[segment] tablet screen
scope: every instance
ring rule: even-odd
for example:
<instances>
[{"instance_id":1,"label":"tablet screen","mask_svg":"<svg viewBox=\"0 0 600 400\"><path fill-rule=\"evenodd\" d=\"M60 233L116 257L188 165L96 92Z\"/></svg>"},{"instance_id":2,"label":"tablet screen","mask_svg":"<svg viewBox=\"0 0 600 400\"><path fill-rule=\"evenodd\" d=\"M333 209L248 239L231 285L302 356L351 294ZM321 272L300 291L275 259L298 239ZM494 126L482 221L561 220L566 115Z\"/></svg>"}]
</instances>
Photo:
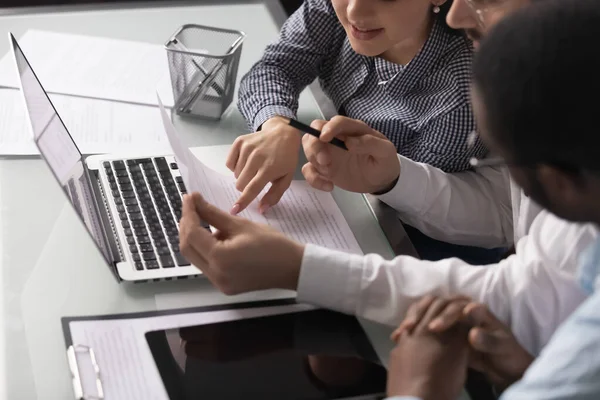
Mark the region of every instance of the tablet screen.
<instances>
[{"instance_id":1,"label":"tablet screen","mask_svg":"<svg viewBox=\"0 0 600 400\"><path fill-rule=\"evenodd\" d=\"M149 332L146 336L152 354L168 394L171 400L198 399L278 399L371 399L385 398L386 370L381 364L365 333L356 318L324 310L309 310L284 314L242 319L205 325L168 330Z\"/></svg>"}]
</instances>

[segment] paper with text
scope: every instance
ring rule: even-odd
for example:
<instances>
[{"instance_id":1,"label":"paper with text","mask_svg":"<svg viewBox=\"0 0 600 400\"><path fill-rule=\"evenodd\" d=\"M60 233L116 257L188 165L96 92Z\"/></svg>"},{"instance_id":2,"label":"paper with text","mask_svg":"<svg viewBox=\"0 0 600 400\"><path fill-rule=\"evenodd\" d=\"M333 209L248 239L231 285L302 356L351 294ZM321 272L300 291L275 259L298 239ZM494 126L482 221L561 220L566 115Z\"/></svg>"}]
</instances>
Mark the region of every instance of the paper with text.
<instances>
[{"instance_id":1,"label":"paper with text","mask_svg":"<svg viewBox=\"0 0 600 400\"><path fill-rule=\"evenodd\" d=\"M89 36L34 30L29 30L19 40L19 44L43 85L49 93L54 93L156 106L155 92L158 89L167 107L174 107L174 100L170 82L167 55L162 45ZM0 86L14 88L18 88L18 74L14 65L13 56L9 52L0 61Z\"/></svg>"},{"instance_id":2,"label":"paper with text","mask_svg":"<svg viewBox=\"0 0 600 400\"><path fill-rule=\"evenodd\" d=\"M59 114L83 155L90 154L135 151L169 151L170 148L160 118L155 107L59 95L49 95ZM0 89L0 155L32 155L38 153L31 134L25 108L18 89Z\"/></svg>"},{"instance_id":3,"label":"paper with text","mask_svg":"<svg viewBox=\"0 0 600 400\"><path fill-rule=\"evenodd\" d=\"M277 205L273 207L263 215L258 211L258 200L254 201L248 208L238 215L256 222L269 225L299 242L314 244L328 248L362 255L360 247L341 211L330 193L314 189L305 181L293 181ZM240 194L236 189L234 177L218 173L204 164L182 143L159 98L159 105L165 129L188 191L201 193L208 202L227 212L237 200Z\"/></svg>"},{"instance_id":4,"label":"paper with text","mask_svg":"<svg viewBox=\"0 0 600 400\"><path fill-rule=\"evenodd\" d=\"M161 378L144 335L150 331L200 325L263 316L311 310L315 308L307 305L286 305L284 306L176 314L154 317L123 319L112 319L85 321L71 321L69 325L73 345L85 345L93 348L99 367L106 399L153 400L167 400L168 396L162 384ZM85 393L95 393L94 381L87 372L82 378ZM79 370L86 371L82 365Z\"/></svg>"}]
</instances>

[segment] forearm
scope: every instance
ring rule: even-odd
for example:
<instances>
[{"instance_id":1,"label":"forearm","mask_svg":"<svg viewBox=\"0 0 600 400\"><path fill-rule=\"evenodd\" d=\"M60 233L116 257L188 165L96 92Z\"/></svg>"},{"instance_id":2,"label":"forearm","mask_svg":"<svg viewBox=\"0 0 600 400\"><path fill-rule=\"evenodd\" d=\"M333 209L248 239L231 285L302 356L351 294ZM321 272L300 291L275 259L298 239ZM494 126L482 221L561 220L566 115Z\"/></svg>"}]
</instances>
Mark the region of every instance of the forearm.
<instances>
[{"instance_id":1,"label":"forearm","mask_svg":"<svg viewBox=\"0 0 600 400\"><path fill-rule=\"evenodd\" d=\"M483 282L489 273L486 268L470 266L458 259L451 259L435 262L423 261L407 256L399 256L391 260L385 260L380 256L373 254L362 256L339 252L307 244L304 253L298 286L298 300L304 302L369 319L386 325L395 326L401 322L409 306L415 301L428 294L448 296L461 293L479 299L484 286Z\"/></svg>"},{"instance_id":2,"label":"forearm","mask_svg":"<svg viewBox=\"0 0 600 400\"><path fill-rule=\"evenodd\" d=\"M299 94L303 87L294 85L294 82L288 79L275 69L264 68L256 65L243 79L240 86L238 105L240 112L247 121L249 126L252 131L258 131L263 123L274 117L280 116L290 118L295 118L298 107Z\"/></svg>"},{"instance_id":3,"label":"forearm","mask_svg":"<svg viewBox=\"0 0 600 400\"><path fill-rule=\"evenodd\" d=\"M262 123L274 116L294 117L298 107L298 99L302 90L318 77L323 60L330 54L333 41L341 27L329 2L324 0L308 0L287 20L277 41L269 45L261 58L243 78L240 85L238 108L255 132Z\"/></svg>"},{"instance_id":4,"label":"forearm","mask_svg":"<svg viewBox=\"0 0 600 400\"><path fill-rule=\"evenodd\" d=\"M298 287L298 300L361 317L392 326L399 325L411 303L428 294L446 297L460 294L486 304L497 317L511 327L521 345L535 356L547 342L558 325L580 304L584 297L575 280L576 258L580 250L591 243L596 234L592 230L571 224L559 225L550 220L545 233L524 238L519 244L517 254L497 264L485 266L472 266L458 259L449 259L433 262L419 260L406 256L399 256L389 261L377 255L356 256L308 245L304 252ZM565 240L569 241L569 246L563 245Z\"/></svg>"},{"instance_id":5,"label":"forearm","mask_svg":"<svg viewBox=\"0 0 600 400\"><path fill-rule=\"evenodd\" d=\"M513 240L513 220L510 193L510 183L508 172L503 168L482 168L476 171L469 171L458 173L446 173L429 165L415 162L399 155L401 167L400 178L393 189L379 198L398 211L401 219L406 223L418 229L427 235L436 239L458 244L493 248L511 244Z\"/></svg>"}]
</instances>

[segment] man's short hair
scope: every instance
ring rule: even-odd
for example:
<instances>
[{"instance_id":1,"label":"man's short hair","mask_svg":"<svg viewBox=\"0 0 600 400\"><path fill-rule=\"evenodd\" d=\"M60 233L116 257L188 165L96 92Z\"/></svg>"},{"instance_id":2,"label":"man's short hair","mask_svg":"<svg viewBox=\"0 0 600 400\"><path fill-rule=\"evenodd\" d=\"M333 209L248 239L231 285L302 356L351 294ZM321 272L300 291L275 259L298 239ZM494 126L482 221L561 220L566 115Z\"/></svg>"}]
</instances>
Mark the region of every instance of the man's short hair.
<instances>
[{"instance_id":1,"label":"man's short hair","mask_svg":"<svg viewBox=\"0 0 600 400\"><path fill-rule=\"evenodd\" d=\"M580 168L600 170L600 139L600 48L600 0L546 0L537 2L514 13L495 26L483 41L473 63L474 85L485 106L487 127L494 140L510 153L516 163L561 163Z\"/></svg>"}]
</instances>

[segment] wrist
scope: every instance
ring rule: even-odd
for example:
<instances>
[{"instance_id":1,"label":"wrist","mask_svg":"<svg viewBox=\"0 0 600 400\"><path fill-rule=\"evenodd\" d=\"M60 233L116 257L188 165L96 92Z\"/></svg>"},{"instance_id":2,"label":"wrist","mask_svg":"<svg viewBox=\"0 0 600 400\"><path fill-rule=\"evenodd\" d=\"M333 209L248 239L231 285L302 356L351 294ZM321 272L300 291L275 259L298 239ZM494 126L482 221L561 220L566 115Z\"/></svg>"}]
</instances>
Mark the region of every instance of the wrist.
<instances>
[{"instance_id":1,"label":"wrist","mask_svg":"<svg viewBox=\"0 0 600 400\"><path fill-rule=\"evenodd\" d=\"M301 267L305 249L305 245L298 243L294 241L290 241L290 248L288 252L287 268L285 268L286 272L282 287L284 289L296 291L298 287L300 272Z\"/></svg>"},{"instance_id":2,"label":"wrist","mask_svg":"<svg viewBox=\"0 0 600 400\"><path fill-rule=\"evenodd\" d=\"M286 125L290 122L287 118L280 116L275 116L266 120L261 126L261 130L269 130L274 128L278 126L279 125Z\"/></svg>"},{"instance_id":3,"label":"wrist","mask_svg":"<svg viewBox=\"0 0 600 400\"><path fill-rule=\"evenodd\" d=\"M386 183L386 184L381 186L378 190L373 191L371 194L374 195L381 195L385 194L389 192L395 187L399 180L400 176L400 174L398 174L395 179L394 179L390 182Z\"/></svg>"},{"instance_id":4,"label":"wrist","mask_svg":"<svg viewBox=\"0 0 600 400\"><path fill-rule=\"evenodd\" d=\"M395 154L394 156L395 162L391 163L391 171L390 176L393 176L394 178L383 184L378 189L371 192L372 195L382 195L387 193L391 191L397 184L400 178L401 172L401 166L399 158Z\"/></svg>"},{"instance_id":5,"label":"wrist","mask_svg":"<svg viewBox=\"0 0 600 400\"><path fill-rule=\"evenodd\" d=\"M298 148L301 144L301 135L299 131L289 125L289 119L284 117L277 116L271 118L265 122L262 126L261 132L269 137L272 142L280 143L282 141L286 143L294 143Z\"/></svg>"}]
</instances>

